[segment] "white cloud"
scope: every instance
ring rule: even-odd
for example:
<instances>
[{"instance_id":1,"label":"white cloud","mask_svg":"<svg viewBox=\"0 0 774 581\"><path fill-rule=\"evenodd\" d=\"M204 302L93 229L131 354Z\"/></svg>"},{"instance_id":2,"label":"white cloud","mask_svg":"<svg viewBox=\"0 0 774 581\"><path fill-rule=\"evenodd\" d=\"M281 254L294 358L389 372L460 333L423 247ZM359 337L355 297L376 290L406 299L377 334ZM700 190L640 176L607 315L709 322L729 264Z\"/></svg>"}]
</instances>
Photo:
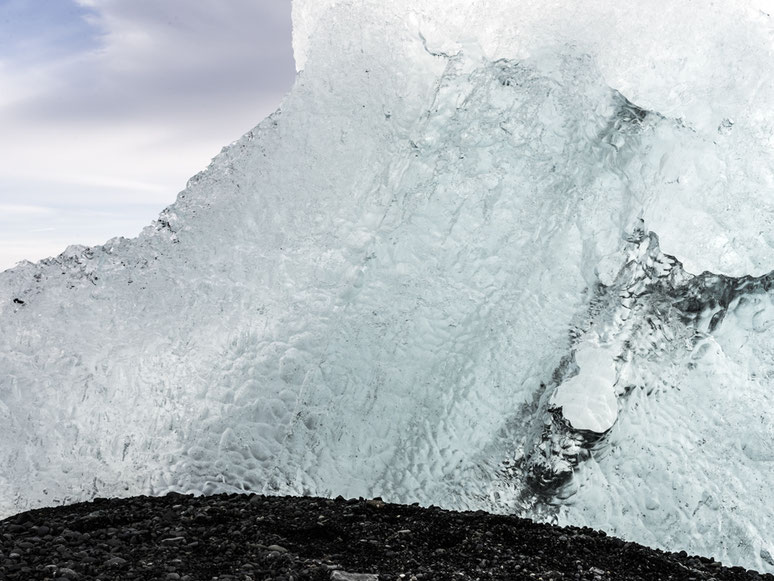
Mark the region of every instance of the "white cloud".
<instances>
[{"instance_id":1,"label":"white cloud","mask_svg":"<svg viewBox=\"0 0 774 581\"><path fill-rule=\"evenodd\" d=\"M166 0L162 2L143 0L80 0L94 11L89 19L95 29L102 32L100 47L69 62L62 62L49 78L50 89L19 108L19 112L33 111L39 115L67 113L74 118L108 116L129 119L139 114L157 116L188 114L193 110L217 107L212 98L222 101L226 92L229 104L244 106L262 97L275 97L286 90L292 79L290 43L289 0L199 0L195 3L184 0Z\"/></svg>"},{"instance_id":2,"label":"white cloud","mask_svg":"<svg viewBox=\"0 0 774 581\"><path fill-rule=\"evenodd\" d=\"M7 217L19 216L42 215L48 214L52 212L52 209L47 207L41 206L17 204L0 204L0 215Z\"/></svg>"},{"instance_id":3,"label":"white cloud","mask_svg":"<svg viewBox=\"0 0 774 581\"><path fill-rule=\"evenodd\" d=\"M79 27L87 17L91 40L77 43L69 50L60 43L60 51L32 51L47 58L34 62L16 57L14 51L0 52L0 160L0 269L12 266L18 259L40 259L30 252L38 246L49 249L67 232L92 232L92 238L71 241L95 245L114 235L134 235L174 198L188 178L205 167L212 156L275 109L292 82L294 71L290 45L290 0L164 0L80 0ZM55 224L28 224L21 213L4 213L2 208L20 205L52 208L62 216ZM74 221L87 218L83 209L106 210L100 229L79 228ZM126 212L117 211L123 204L148 213L128 221ZM58 38L73 37L58 29ZM24 230L24 243L18 240Z\"/></svg>"}]
</instances>

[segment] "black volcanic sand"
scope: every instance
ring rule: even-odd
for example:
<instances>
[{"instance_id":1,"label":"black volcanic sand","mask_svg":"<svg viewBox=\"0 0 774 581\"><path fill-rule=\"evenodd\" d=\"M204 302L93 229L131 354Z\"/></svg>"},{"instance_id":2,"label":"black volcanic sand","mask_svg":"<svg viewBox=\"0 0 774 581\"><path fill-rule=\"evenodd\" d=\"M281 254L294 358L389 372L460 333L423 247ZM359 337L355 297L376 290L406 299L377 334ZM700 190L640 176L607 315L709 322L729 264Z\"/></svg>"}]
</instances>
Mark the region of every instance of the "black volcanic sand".
<instances>
[{"instance_id":1,"label":"black volcanic sand","mask_svg":"<svg viewBox=\"0 0 774 581\"><path fill-rule=\"evenodd\" d=\"M171 494L165 497L99 500L69 506L34 510L0 521L0 579L41 580L295 580L371 581L392 579L415 580L535 579L604 580L707 580L774 579L772 575L725 567L710 559L653 550L588 529L553 527L514 517L387 504L379 500L357 500L226 495L195 497Z\"/></svg>"}]
</instances>

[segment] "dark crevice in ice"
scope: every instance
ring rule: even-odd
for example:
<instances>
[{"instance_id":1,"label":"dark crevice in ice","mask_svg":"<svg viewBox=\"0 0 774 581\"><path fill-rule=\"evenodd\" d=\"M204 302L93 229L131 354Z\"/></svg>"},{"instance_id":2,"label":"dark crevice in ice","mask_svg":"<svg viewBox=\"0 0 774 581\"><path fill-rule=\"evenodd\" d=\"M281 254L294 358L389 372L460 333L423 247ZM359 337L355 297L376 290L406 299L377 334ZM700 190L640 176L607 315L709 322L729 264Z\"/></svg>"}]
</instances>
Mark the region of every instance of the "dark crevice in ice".
<instances>
[{"instance_id":1,"label":"dark crevice in ice","mask_svg":"<svg viewBox=\"0 0 774 581\"><path fill-rule=\"evenodd\" d=\"M733 277L707 272L696 275L686 272L678 258L661 252L658 236L642 227L627 239L625 252L628 257L612 285L597 285L585 317L570 331L571 348L555 371L550 382L542 386L540 399L533 417L533 433L519 462L519 473L524 476L529 494L542 503L555 504L574 494L572 476L579 464L591 457L597 447L604 446L611 429L601 433L573 428L560 407L551 404L551 396L563 382L577 375L579 371L575 358L576 347L592 334L618 347L615 363L617 369L616 392L619 403L636 389L646 390L649 396L659 385L628 383L621 369L629 361L640 360L681 362L678 351L688 353L719 328L727 314L772 292L774 285L774 271L758 277L749 276ZM693 362L689 360L683 364L689 369Z\"/></svg>"}]
</instances>

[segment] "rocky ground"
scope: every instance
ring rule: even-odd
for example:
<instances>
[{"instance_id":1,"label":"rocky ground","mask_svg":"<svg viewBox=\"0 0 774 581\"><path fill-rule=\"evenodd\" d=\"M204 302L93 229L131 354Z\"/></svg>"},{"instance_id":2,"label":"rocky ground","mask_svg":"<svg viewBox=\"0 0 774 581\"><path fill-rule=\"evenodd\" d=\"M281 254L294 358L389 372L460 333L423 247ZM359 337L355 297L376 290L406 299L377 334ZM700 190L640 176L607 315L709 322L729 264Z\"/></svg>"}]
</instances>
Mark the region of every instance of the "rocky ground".
<instances>
[{"instance_id":1,"label":"rocky ground","mask_svg":"<svg viewBox=\"0 0 774 581\"><path fill-rule=\"evenodd\" d=\"M174 494L159 498L99 499L93 502L31 511L0 521L0 579L17 580L242 580L331 580L335 581L520 579L553 580L708 580L774 579L773 575L764 575L738 568L726 568L711 559L659 552L588 529L552 527L513 517L386 504L379 500L358 500L222 495L197 498Z\"/></svg>"}]
</instances>

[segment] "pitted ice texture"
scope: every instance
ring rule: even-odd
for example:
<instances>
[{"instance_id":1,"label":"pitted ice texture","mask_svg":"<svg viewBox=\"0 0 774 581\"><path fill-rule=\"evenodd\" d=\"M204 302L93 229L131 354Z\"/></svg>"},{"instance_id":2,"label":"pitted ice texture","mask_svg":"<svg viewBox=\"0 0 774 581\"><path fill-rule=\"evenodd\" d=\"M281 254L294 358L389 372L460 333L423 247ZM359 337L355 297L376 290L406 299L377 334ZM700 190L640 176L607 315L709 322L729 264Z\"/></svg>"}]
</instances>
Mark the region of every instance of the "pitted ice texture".
<instances>
[{"instance_id":1,"label":"pitted ice texture","mask_svg":"<svg viewBox=\"0 0 774 581\"><path fill-rule=\"evenodd\" d=\"M773 571L774 494L770 479L774 465L774 341L771 272L774 268L774 77L771 17L764 2L616 1L445 1L307 0L293 4L297 82L277 112L223 150L136 239L114 239L94 248L71 246L60 256L0 273L0 516L52 503L145 493L242 491L374 497L461 509L483 509L600 528L649 545L714 556L727 563Z\"/></svg>"}]
</instances>

